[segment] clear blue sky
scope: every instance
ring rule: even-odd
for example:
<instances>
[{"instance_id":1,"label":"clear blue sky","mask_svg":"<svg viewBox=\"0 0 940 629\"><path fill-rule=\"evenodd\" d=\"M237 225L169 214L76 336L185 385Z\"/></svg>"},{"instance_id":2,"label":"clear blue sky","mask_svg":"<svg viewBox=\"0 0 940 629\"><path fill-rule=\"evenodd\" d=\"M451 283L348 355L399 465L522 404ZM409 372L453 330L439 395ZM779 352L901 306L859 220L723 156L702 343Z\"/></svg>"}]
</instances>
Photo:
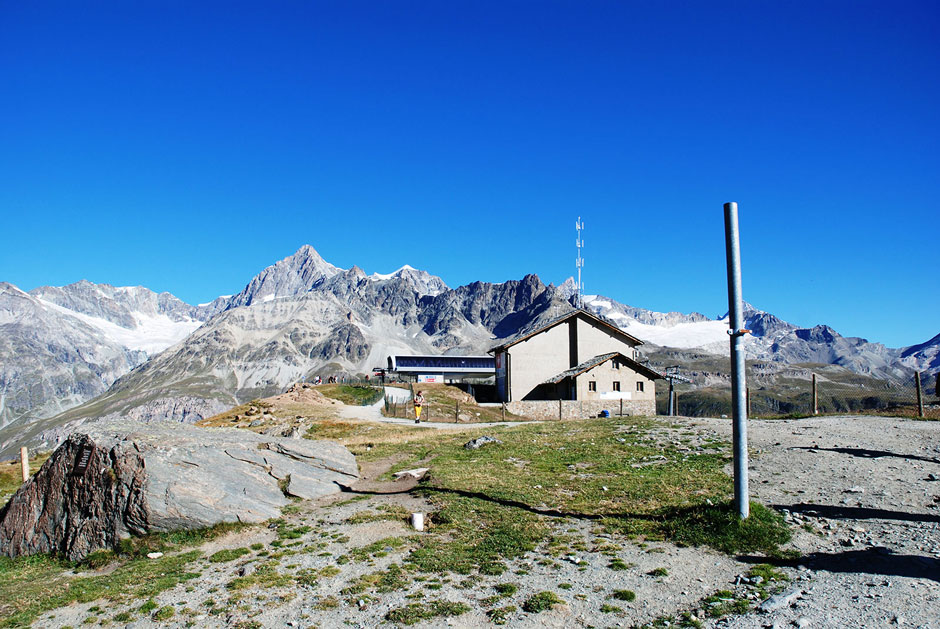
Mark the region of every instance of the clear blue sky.
<instances>
[{"instance_id":1,"label":"clear blue sky","mask_svg":"<svg viewBox=\"0 0 940 629\"><path fill-rule=\"evenodd\" d=\"M118 285L139 284L197 303L238 291L259 270L309 242L332 263L386 273L406 263L441 276L451 287L478 280L499 282L533 273L557 284L574 273L576 216L586 221L585 289L640 307L717 315L726 310L722 202L740 203L745 298L797 325L831 324L838 332L898 346L920 343L940 332L940 131L940 4L933 2L477 2L5 2L0 7L0 205L3 229L0 277L25 289L86 279Z\"/></svg>"}]
</instances>

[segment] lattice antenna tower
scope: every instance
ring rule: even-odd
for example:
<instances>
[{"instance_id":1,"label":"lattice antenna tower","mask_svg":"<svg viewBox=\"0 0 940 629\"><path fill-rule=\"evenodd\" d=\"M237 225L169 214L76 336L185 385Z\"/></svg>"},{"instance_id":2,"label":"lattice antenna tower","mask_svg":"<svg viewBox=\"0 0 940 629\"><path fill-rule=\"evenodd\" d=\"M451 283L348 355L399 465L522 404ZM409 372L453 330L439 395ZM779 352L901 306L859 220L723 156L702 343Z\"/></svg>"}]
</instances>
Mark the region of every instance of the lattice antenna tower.
<instances>
[{"instance_id":1,"label":"lattice antenna tower","mask_svg":"<svg viewBox=\"0 0 940 629\"><path fill-rule=\"evenodd\" d=\"M577 309L584 309L583 298L584 288L582 280L582 271L584 264L584 259L581 253L584 243L581 233L584 228L584 224L579 216L576 222L577 239L576 242L577 252L576 265L577 269L576 302Z\"/></svg>"}]
</instances>

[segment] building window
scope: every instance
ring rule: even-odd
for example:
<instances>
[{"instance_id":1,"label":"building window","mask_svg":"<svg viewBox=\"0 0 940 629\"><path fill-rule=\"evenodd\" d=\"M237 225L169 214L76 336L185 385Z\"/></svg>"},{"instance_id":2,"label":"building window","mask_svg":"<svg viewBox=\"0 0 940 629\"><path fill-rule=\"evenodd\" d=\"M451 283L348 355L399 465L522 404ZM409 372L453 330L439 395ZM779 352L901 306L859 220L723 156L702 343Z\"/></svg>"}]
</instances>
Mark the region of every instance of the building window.
<instances>
[{"instance_id":1,"label":"building window","mask_svg":"<svg viewBox=\"0 0 940 629\"><path fill-rule=\"evenodd\" d=\"M618 392L621 390L619 381L615 381L612 383L612 387L613 391Z\"/></svg>"},{"instance_id":2,"label":"building window","mask_svg":"<svg viewBox=\"0 0 940 629\"><path fill-rule=\"evenodd\" d=\"M589 381L588 384L588 391L592 392L596 391L596 381Z\"/></svg>"},{"instance_id":3,"label":"building window","mask_svg":"<svg viewBox=\"0 0 940 629\"><path fill-rule=\"evenodd\" d=\"M644 390L644 383L642 382L637 382L636 384L636 388L637 392L643 392Z\"/></svg>"},{"instance_id":4,"label":"building window","mask_svg":"<svg viewBox=\"0 0 940 629\"><path fill-rule=\"evenodd\" d=\"M620 362L616 359L615 358L612 362L612 365L613 369L618 370L620 369Z\"/></svg>"}]
</instances>

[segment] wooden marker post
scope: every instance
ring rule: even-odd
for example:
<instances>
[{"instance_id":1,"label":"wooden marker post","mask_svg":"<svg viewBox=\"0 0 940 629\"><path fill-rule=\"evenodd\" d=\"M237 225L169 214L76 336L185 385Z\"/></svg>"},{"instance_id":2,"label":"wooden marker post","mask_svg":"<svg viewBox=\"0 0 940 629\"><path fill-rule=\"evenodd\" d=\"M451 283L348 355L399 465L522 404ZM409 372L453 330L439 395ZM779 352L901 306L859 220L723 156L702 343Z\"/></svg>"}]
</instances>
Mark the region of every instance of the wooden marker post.
<instances>
[{"instance_id":1,"label":"wooden marker post","mask_svg":"<svg viewBox=\"0 0 940 629\"><path fill-rule=\"evenodd\" d=\"M812 375L812 389L813 411L813 415L818 415L818 397L817 380L817 376L814 372Z\"/></svg>"},{"instance_id":2,"label":"wooden marker post","mask_svg":"<svg viewBox=\"0 0 940 629\"><path fill-rule=\"evenodd\" d=\"M28 480L30 475L28 454L28 450L25 446L20 449L21 468L22 476L22 480L24 483Z\"/></svg>"}]
</instances>

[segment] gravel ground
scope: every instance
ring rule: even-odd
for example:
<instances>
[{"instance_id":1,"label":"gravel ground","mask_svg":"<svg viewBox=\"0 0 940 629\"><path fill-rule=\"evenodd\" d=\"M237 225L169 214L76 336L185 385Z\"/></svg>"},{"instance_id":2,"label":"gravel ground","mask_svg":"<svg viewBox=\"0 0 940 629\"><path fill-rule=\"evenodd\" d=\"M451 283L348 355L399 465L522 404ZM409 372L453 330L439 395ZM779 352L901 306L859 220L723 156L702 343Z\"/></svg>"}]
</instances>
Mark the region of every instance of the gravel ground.
<instances>
[{"instance_id":1,"label":"gravel ground","mask_svg":"<svg viewBox=\"0 0 940 629\"><path fill-rule=\"evenodd\" d=\"M429 504L410 493L362 496L338 495L316 504L304 503L287 518L292 525L309 525L312 530L278 550L270 545L277 535L270 529L249 529L204 546L205 556L224 548L257 548L236 560L221 563L197 562L201 577L160 594L155 603L175 609L173 617L159 623L135 611L143 601L128 606L105 602L72 605L43 616L37 626L79 626L92 617L105 621L126 610L136 618L128 622L111 621L111 626L148 627L358 627L391 626L385 614L410 603L438 600L467 603L472 611L450 618L439 618L416 625L422 627L468 627L493 626L485 611L511 605L505 624L514 627L629 627L691 611L709 627L873 627L900 625L940 628L940 423L869 417L828 417L799 420L750 421L751 496L785 512L794 529L794 547L804 555L799 564L781 568L791 580L777 596L763 604L768 610L706 621L700 600L718 590L729 590L741 597L756 596L743 577L757 558L732 558L705 548L679 548L667 543L640 543L600 532L593 523L567 518L549 519L557 534L584 545L572 555L550 556L545 546L510 564L504 575L409 575L405 587L389 592L343 593L357 578L402 562L410 536L421 535L398 521L347 522L352 515L393 507L410 512L429 512ZM231 593L226 586L241 574L252 574L276 550L300 551L279 558L278 571L296 576L336 565L337 574L324 573L310 583L246 589L236 606L224 605ZM659 429L668 438L670 424L730 438L730 420L681 418ZM539 591L553 591L564 603L540 614L521 612L522 602ZM337 558L376 541L402 539L402 548L389 541L369 556L337 565ZM496 584L517 584L518 591L494 602ZM614 590L632 590L637 596L631 603L613 599ZM621 558L628 570L610 569L611 557ZM649 574L665 568L665 577ZM88 612L96 603L104 612Z\"/></svg>"},{"instance_id":2,"label":"gravel ground","mask_svg":"<svg viewBox=\"0 0 940 629\"><path fill-rule=\"evenodd\" d=\"M795 527L794 547L804 554L799 567L787 571L793 580L783 597L774 601L780 607L769 612L733 617L711 623L716 627L886 627L891 626L940 627L940 423L888 418L853 416L781 421L758 421L749 423L749 445L752 451L750 489L753 497L784 512ZM717 420L694 420L694 425L730 434L730 424Z\"/></svg>"}]
</instances>

